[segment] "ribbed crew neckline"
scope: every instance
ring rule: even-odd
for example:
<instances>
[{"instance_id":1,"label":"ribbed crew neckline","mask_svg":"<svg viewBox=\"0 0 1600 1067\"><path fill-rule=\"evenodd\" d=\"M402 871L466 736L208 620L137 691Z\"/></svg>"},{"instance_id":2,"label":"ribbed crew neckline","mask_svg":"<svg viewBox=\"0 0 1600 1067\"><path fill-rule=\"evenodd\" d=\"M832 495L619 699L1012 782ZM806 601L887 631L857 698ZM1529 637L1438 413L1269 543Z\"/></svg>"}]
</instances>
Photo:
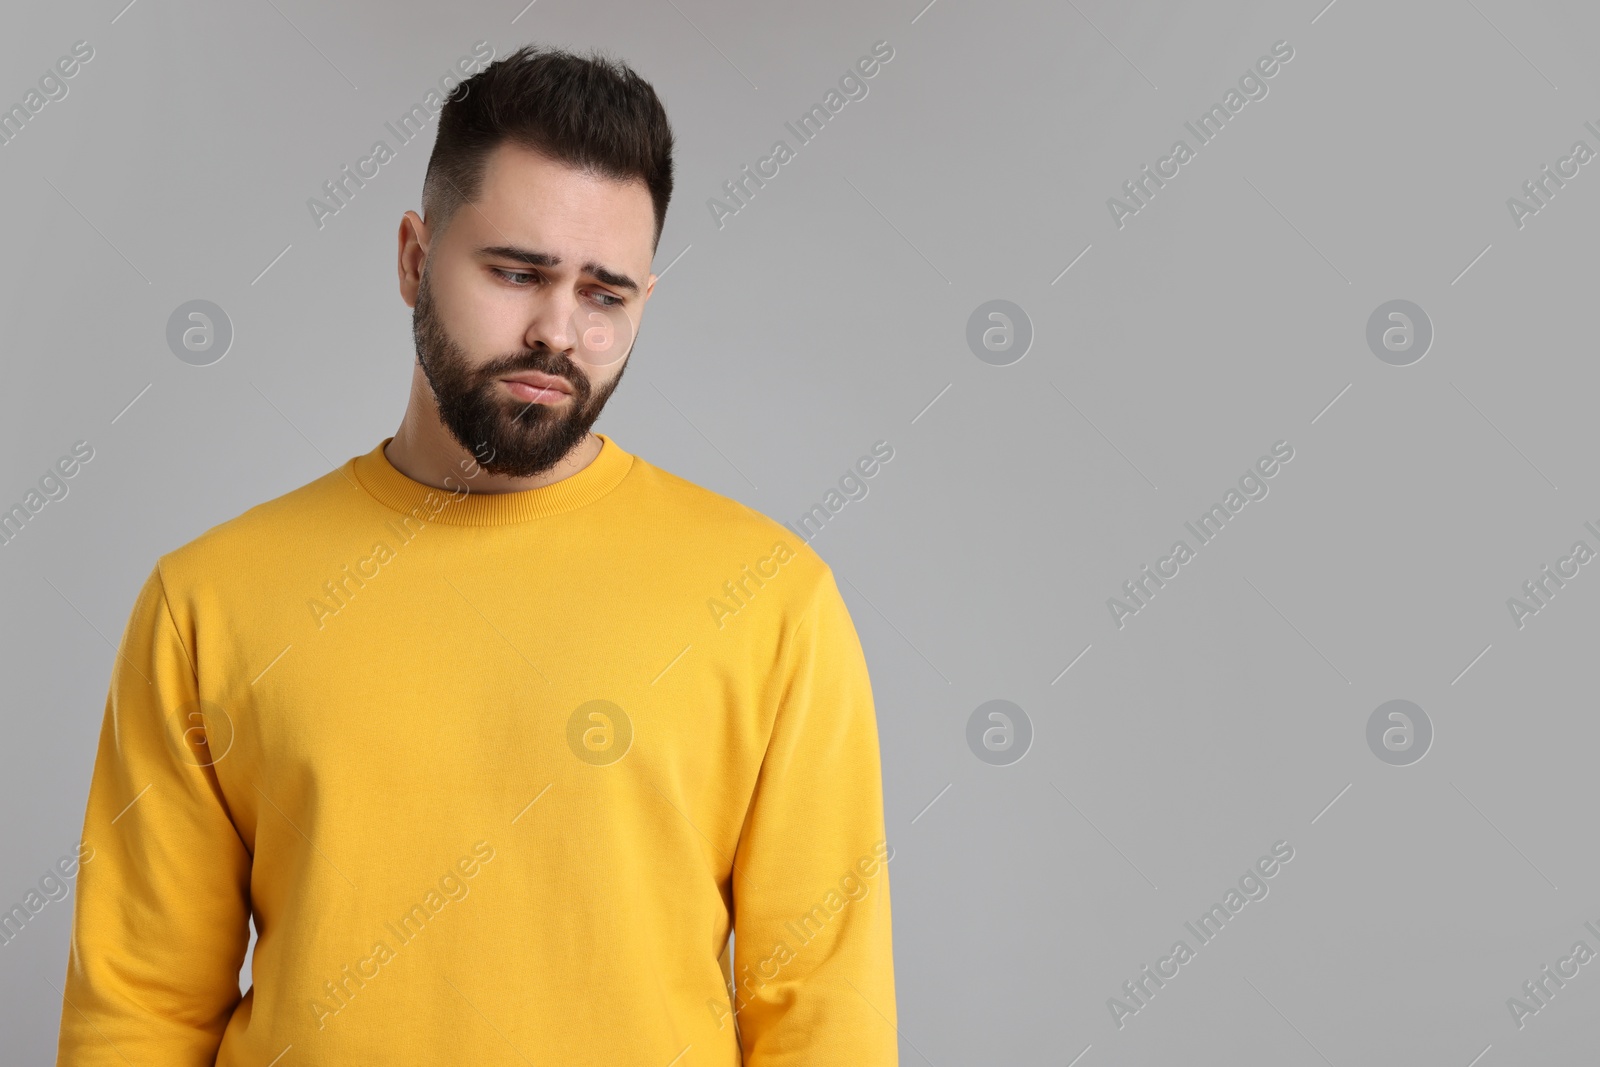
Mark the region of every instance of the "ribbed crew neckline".
<instances>
[{"instance_id":1,"label":"ribbed crew neckline","mask_svg":"<svg viewBox=\"0 0 1600 1067\"><path fill-rule=\"evenodd\" d=\"M603 446L593 460L580 471L549 485L526 490L501 493L472 492L456 499L458 491L437 488L410 478L392 465L384 451L392 436L385 438L367 454L353 458L347 462L357 482L376 500L393 509L424 521L463 526L490 526L517 523L564 513L588 505L610 492L630 471L634 457L605 434L595 431Z\"/></svg>"}]
</instances>

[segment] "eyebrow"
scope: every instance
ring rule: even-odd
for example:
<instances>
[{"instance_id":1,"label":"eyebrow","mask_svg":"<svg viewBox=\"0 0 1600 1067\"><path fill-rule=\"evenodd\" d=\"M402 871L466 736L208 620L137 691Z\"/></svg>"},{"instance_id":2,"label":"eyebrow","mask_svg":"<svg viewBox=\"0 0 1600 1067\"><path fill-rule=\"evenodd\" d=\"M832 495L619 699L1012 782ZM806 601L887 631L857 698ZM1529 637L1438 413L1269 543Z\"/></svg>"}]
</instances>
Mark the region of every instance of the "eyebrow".
<instances>
[{"instance_id":1,"label":"eyebrow","mask_svg":"<svg viewBox=\"0 0 1600 1067\"><path fill-rule=\"evenodd\" d=\"M492 257L513 260L532 266L554 268L562 263L561 257L548 253L507 245L478 247L475 254L482 258ZM613 271L591 260L582 266L582 271L607 285L637 294L640 287L634 280L625 274Z\"/></svg>"}]
</instances>

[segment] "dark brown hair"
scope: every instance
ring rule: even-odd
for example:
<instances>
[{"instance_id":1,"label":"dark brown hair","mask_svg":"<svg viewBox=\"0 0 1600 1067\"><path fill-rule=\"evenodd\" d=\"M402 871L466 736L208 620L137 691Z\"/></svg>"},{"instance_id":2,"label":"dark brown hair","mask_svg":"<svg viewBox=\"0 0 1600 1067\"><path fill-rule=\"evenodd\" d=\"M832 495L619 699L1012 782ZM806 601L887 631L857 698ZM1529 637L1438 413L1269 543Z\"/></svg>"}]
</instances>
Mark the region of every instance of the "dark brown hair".
<instances>
[{"instance_id":1,"label":"dark brown hair","mask_svg":"<svg viewBox=\"0 0 1600 1067\"><path fill-rule=\"evenodd\" d=\"M560 49L529 44L496 61L458 86L444 105L423 186L424 219L435 233L442 233L457 210L479 198L490 152L505 141L538 151L558 161L616 181L643 180L652 197L655 218L652 251L659 242L673 185L672 134L665 111L652 86L625 64L595 51L584 57Z\"/></svg>"}]
</instances>

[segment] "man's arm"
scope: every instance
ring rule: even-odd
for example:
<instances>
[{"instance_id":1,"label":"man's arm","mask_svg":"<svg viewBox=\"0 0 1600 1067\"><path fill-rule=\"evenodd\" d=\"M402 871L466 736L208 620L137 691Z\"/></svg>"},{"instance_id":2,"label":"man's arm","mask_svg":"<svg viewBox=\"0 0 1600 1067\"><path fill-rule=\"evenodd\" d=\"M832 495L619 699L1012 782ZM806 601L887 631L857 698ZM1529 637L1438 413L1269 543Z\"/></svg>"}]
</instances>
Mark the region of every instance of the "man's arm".
<instances>
[{"instance_id":1,"label":"man's arm","mask_svg":"<svg viewBox=\"0 0 1600 1067\"><path fill-rule=\"evenodd\" d=\"M158 563L141 589L115 660L88 797L82 841L95 851L79 872L59 1039L58 1067L125 1067L127 1063L185 1067L211 1067L232 1009L240 998L238 976L248 942L250 855L229 817L214 769L210 743L232 734L209 713L201 719L196 671L170 611Z\"/></svg>"},{"instance_id":2,"label":"man's arm","mask_svg":"<svg viewBox=\"0 0 1600 1067\"><path fill-rule=\"evenodd\" d=\"M877 727L868 673L859 641L830 569L826 570L785 654L774 726L735 858L734 1008L746 1067L897 1067L896 1003L893 976L889 885Z\"/></svg>"}]
</instances>

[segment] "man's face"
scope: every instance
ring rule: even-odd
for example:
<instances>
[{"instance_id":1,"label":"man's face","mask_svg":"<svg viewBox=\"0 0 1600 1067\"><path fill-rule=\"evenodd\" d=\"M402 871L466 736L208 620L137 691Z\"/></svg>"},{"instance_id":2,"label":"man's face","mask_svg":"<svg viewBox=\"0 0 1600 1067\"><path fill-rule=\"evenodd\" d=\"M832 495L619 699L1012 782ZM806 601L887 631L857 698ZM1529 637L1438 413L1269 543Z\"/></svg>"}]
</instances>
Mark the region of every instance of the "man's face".
<instances>
[{"instance_id":1,"label":"man's face","mask_svg":"<svg viewBox=\"0 0 1600 1067\"><path fill-rule=\"evenodd\" d=\"M550 469L582 442L621 379L655 275L649 273L654 217L649 191L642 182L618 183L592 176L519 146L503 144L490 154L480 199L458 209L444 233L430 235L414 306L413 329L419 361L433 391L441 422L488 472L527 478ZM537 384L514 381L541 376Z\"/></svg>"}]
</instances>

